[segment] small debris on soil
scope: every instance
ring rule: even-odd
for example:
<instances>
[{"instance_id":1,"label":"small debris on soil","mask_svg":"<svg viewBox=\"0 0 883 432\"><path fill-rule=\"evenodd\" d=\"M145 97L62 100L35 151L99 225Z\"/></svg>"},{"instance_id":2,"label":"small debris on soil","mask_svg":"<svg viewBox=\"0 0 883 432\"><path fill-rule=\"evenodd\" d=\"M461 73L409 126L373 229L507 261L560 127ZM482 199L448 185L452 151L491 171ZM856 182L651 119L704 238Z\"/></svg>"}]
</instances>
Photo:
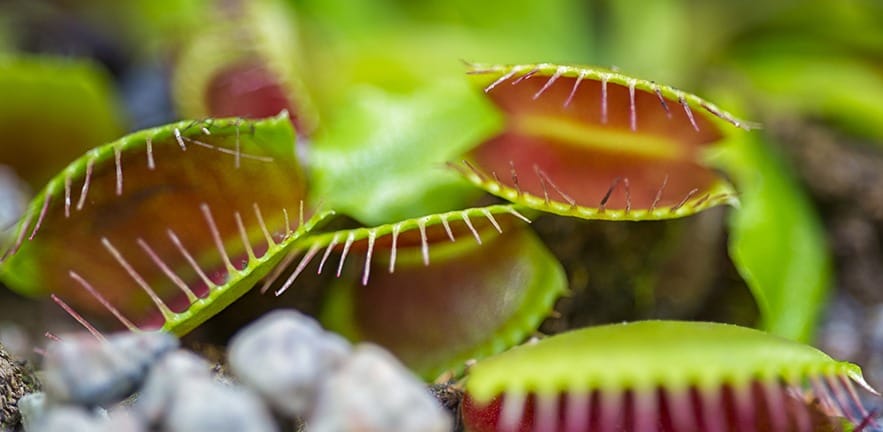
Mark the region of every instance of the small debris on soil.
<instances>
[{"instance_id":1,"label":"small debris on soil","mask_svg":"<svg viewBox=\"0 0 883 432\"><path fill-rule=\"evenodd\" d=\"M433 385L429 387L430 392L450 414L455 421L453 432L463 432L463 427L462 420L460 414L460 406L463 396L463 390L454 380L447 382Z\"/></svg>"},{"instance_id":2,"label":"small debris on soil","mask_svg":"<svg viewBox=\"0 0 883 432\"><path fill-rule=\"evenodd\" d=\"M18 408L18 401L24 395L40 389L40 384L28 366L18 361L7 352L4 346L0 343L0 430L12 429L19 422L21 417Z\"/></svg>"}]
</instances>

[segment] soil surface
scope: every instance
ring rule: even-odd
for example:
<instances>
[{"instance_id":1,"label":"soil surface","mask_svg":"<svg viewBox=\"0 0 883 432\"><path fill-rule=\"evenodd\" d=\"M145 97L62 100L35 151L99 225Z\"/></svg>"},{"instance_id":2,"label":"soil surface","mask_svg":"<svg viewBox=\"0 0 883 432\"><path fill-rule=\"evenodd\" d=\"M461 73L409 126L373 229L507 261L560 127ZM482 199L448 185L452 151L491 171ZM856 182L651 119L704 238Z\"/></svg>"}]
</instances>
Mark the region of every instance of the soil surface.
<instances>
[{"instance_id":1,"label":"soil surface","mask_svg":"<svg viewBox=\"0 0 883 432\"><path fill-rule=\"evenodd\" d=\"M12 430L20 421L20 416L17 407L17 401L24 395L39 390L40 386L30 367L12 356L1 343L0 346L0 431Z\"/></svg>"}]
</instances>

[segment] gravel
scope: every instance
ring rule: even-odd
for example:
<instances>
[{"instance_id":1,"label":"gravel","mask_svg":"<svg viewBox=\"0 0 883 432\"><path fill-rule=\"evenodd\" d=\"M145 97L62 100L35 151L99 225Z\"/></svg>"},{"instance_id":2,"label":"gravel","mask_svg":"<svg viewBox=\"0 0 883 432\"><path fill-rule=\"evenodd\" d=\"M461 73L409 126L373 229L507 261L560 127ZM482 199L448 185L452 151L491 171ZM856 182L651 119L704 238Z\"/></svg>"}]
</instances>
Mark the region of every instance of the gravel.
<instances>
[{"instance_id":1,"label":"gravel","mask_svg":"<svg viewBox=\"0 0 883 432\"><path fill-rule=\"evenodd\" d=\"M146 333L120 333L109 336L106 342L101 341L88 334L78 334L66 335L61 341L50 344L46 352L44 363L45 374L43 381L47 396L53 401L77 404L90 407L109 405L129 396L138 388L145 377L150 366L158 357L178 346L178 340L167 333L148 332Z\"/></svg>"},{"instance_id":2,"label":"gravel","mask_svg":"<svg viewBox=\"0 0 883 432\"><path fill-rule=\"evenodd\" d=\"M302 417L310 413L320 384L333 370L339 366L350 352L350 344L336 334L324 331L314 319L293 310L278 310L270 313L242 330L232 339L229 349L229 361L232 372L247 385L255 389L279 412L289 416Z\"/></svg>"},{"instance_id":3,"label":"gravel","mask_svg":"<svg viewBox=\"0 0 883 432\"><path fill-rule=\"evenodd\" d=\"M344 363L325 383L320 392L315 411L308 424L310 432L415 432L449 432L452 428L452 419L424 385L390 354L380 347L370 344L360 344Z\"/></svg>"}]
</instances>

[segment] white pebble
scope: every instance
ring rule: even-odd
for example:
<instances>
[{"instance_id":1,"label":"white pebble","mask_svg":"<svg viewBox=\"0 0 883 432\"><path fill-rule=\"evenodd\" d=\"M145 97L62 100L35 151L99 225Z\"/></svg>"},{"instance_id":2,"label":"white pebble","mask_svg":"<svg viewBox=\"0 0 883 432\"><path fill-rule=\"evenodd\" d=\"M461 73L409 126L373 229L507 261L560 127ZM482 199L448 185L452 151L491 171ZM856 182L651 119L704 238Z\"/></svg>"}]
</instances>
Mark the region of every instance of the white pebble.
<instances>
[{"instance_id":1,"label":"white pebble","mask_svg":"<svg viewBox=\"0 0 883 432\"><path fill-rule=\"evenodd\" d=\"M168 411L180 386L189 379L198 378L211 381L211 365L201 357L189 351L178 350L165 355L152 367L133 407L136 412L150 424L156 424Z\"/></svg>"},{"instance_id":2,"label":"white pebble","mask_svg":"<svg viewBox=\"0 0 883 432\"><path fill-rule=\"evenodd\" d=\"M44 390L49 398L55 401L68 402L89 406L112 404L130 395L139 387L152 363L160 356L178 346L178 340L169 334L157 332L143 333L125 333L111 334L106 343L102 342L87 334L65 335L61 341L49 345L44 361L45 376L43 380Z\"/></svg>"},{"instance_id":3,"label":"white pebble","mask_svg":"<svg viewBox=\"0 0 883 432\"><path fill-rule=\"evenodd\" d=\"M280 413L295 417L302 417L312 410L318 386L327 375L341 363L350 351L349 343L336 334L324 331L314 319L293 310L280 310L269 313L235 335L229 347L228 357L231 370L245 384L255 389Z\"/></svg>"},{"instance_id":4,"label":"white pebble","mask_svg":"<svg viewBox=\"0 0 883 432\"><path fill-rule=\"evenodd\" d=\"M226 385L209 379L201 378L188 378L181 381L163 422L164 432L273 432L277 429L269 409L263 404L258 396L245 388Z\"/></svg>"},{"instance_id":5,"label":"white pebble","mask_svg":"<svg viewBox=\"0 0 883 432\"><path fill-rule=\"evenodd\" d=\"M59 342L54 342L47 348L43 366L45 373L43 381L44 390L49 398L56 401L75 403L88 406L112 404L132 394L141 384L151 364L159 356L178 346L178 339L166 333L153 332L149 333L126 333L112 334L105 344L88 334L79 334L67 335Z\"/></svg>"},{"instance_id":6,"label":"white pebble","mask_svg":"<svg viewBox=\"0 0 883 432\"><path fill-rule=\"evenodd\" d=\"M47 402L45 393L41 392L35 392L24 395L20 398L17 404L21 417L21 422L25 430L28 431L35 430L34 425L37 421L47 410Z\"/></svg>"},{"instance_id":7,"label":"white pebble","mask_svg":"<svg viewBox=\"0 0 883 432\"><path fill-rule=\"evenodd\" d=\"M389 353L377 346L370 344L359 344L353 353L325 383L320 392L315 411L308 420L309 430L313 432L415 432L449 432L452 428L451 418L430 393L422 382L415 377Z\"/></svg>"},{"instance_id":8,"label":"white pebble","mask_svg":"<svg viewBox=\"0 0 883 432\"><path fill-rule=\"evenodd\" d=\"M53 406L42 413L32 421L28 423L27 432L96 432L105 430L105 424L108 420L93 415L85 409L79 407L67 406Z\"/></svg>"}]
</instances>

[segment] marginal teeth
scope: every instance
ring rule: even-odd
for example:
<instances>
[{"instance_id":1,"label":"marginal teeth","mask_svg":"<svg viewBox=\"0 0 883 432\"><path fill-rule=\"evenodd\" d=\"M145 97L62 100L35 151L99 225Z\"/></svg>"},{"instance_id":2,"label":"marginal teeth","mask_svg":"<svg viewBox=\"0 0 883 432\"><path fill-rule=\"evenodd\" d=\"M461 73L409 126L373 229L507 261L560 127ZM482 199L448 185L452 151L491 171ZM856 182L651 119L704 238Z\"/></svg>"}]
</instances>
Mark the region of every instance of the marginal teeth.
<instances>
[{"instance_id":1,"label":"marginal teeth","mask_svg":"<svg viewBox=\"0 0 883 432\"><path fill-rule=\"evenodd\" d=\"M726 410L723 405L724 403L721 392L722 388L709 388L704 391L700 390L702 404L701 409L703 422L707 432L726 432L725 417Z\"/></svg>"},{"instance_id":2,"label":"marginal teeth","mask_svg":"<svg viewBox=\"0 0 883 432\"><path fill-rule=\"evenodd\" d=\"M213 216L209 207L206 203L202 203L200 208L206 221L211 234L211 236L229 274L234 274L240 271L234 267L223 243L223 240L218 229Z\"/></svg>"},{"instance_id":3,"label":"marginal teeth","mask_svg":"<svg viewBox=\"0 0 883 432\"><path fill-rule=\"evenodd\" d=\"M558 430L558 420L559 416L558 412L559 408L558 404L559 396L556 394L543 394L535 397L536 405L535 424L540 427L535 427L536 430L553 432Z\"/></svg>"},{"instance_id":4,"label":"marginal teeth","mask_svg":"<svg viewBox=\"0 0 883 432\"><path fill-rule=\"evenodd\" d=\"M44 220L47 213L53 192L54 191L49 190L45 195L45 199L36 223L28 239L29 240L33 240L42 225L43 220ZM26 231L26 227L22 227L22 234Z\"/></svg>"},{"instance_id":5,"label":"marginal teeth","mask_svg":"<svg viewBox=\"0 0 883 432\"><path fill-rule=\"evenodd\" d=\"M308 250L299 263L294 271L285 282L275 293L276 296L283 294L294 282L298 275L303 271L306 266L318 252L318 250L322 247L316 243Z\"/></svg>"},{"instance_id":6,"label":"marginal teeth","mask_svg":"<svg viewBox=\"0 0 883 432\"><path fill-rule=\"evenodd\" d=\"M525 393L514 392L507 392L503 398L502 409L501 407L499 430L502 432L513 432L518 431L519 424L522 421L526 399Z\"/></svg>"},{"instance_id":7,"label":"marginal teeth","mask_svg":"<svg viewBox=\"0 0 883 432\"><path fill-rule=\"evenodd\" d=\"M370 273L370 268L376 235L376 231L372 230L369 234L368 241L368 245L363 273L362 282L362 286L367 285Z\"/></svg>"},{"instance_id":8,"label":"marginal teeth","mask_svg":"<svg viewBox=\"0 0 883 432\"><path fill-rule=\"evenodd\" d=\"M84 318L60 298L54 294L50 294L50 298L70 316L76 320L80 324L91 334L97 339L106 343L106 339L101 332L98 331L89 321ZM57 340L61 340L47 331L46 335Z\"/></svg>"},{"instance_id":9,"label":"marginal teeth","mask_svg":"<svg viewBox=\"0 0 883 432\"><path fill-rule=\"evenodd\" d=\"M88 159L85 176L79 199L75 208L79 211L83 208L89 190L90 182L92 176L94 165L95 158Z\"/></svg>"},{"instance_id":10,"label":"marginal teeth","mask_svg":"<svg viewBox=\"0 0 883 432\"><path fill-rule=\"evenodd\" d=\"M172 229L168 229L167 234L173 244L198 275L202 281L211 291L218 287L206 274L186 248L184 246Z\"/></svg>"},{"instance_id":11,"label":"marginal teeth","mask_svg":"<svg viewBox=\"0 0 883 432\"><path fill-rule=\"evenodd\" d=\"M170 320L175 314L146 281L122 255L119 251L106 237L101 237L101 243L105 248L136 283L148 296L160 312L166 321Z\"/></svg>"},{"instance_id":12,"label":"marginal teeth","mask_svg":"<svg viewBox=\"0 0 883 432\"><path fill-rule=\"evenodd\" d=\"M480 245L482 244L482 240L479 234L472 224L468 214L463 213L462 218L463 221L470 231L478 244Z\"/></svg>"},{"instance_id":13,"label":"marginal teeth","mask_svg":"<svg viewBox=\"0 0 883 432\"><path fill-rule=\"evenodd\" d=\"M121 148L117 145L114 149L115 172L116 176L116 187L115 191L117 196L121 196L123 191L123 175L121 159Z\"/></svg>"},{"instance_id":14,"label":"marginal teeth","mask_svg":"<svg viewBox=\"0 0 883 432\"><path fill-rule=\"evenodd\" d=\"M335 234L330 242L327 247L321 259L317 270L317 274L321 274L324 268L324 266L331 253L333 249L338 243L338 234Z\"/></svg>"},{"instance_id":15,"label":"marginal teeth","mask_svg":"<svg viewBox=\"0 0 883 432\"><path fill-rule=\"evenodd\" d=\"M136 242L142 249L161 270L187 297L191 304L197 301L197 297L190 287L176 274L171 269L161 258L142 238L138 238ZM71 272L73 277L74 272Z\"/></svg>"},{"instance_id":16,"label":"marginal teeth","mask_svg":"<svg viewBox=\"0 0 883 432\"><path fill-rule=\"evenodd\" d=\"M581 391L575 391L567 395L566 403L565 426L565 431L583 431L589 429L591 414L591 404L590 393Z\"/></svg>"},{"instance_id":17,"label":"marginal teeth","mask_svg":"<svg viewBox=\"0 0 883 432\"><path fill-rule=\"evenodd\" d=\"M630 128L632 132L637 132L637 116L635 100L635 87L636 83L633 79L632 81L630 81L628 86L629 92L629 108Z\"/></svg>"},{"instance_id":18,"label":"marginal teeth","mask_svg":"<svg viewBox=\"0 0 883 432\"><path fill-rule=\"evenodd\" d=\"M420 234L421 240L421 250L423 258L423 262L425 266L429 266L429 260L430 260L428 243L426 235L426 223L425 219L420 218L417 222Z\"/></svg>"},{"instance_id":19,"label":"marginal teeth","mask_svg":"<svg viewBox=\"0 0 883 432\"><path fill-rule=\"evenodd\" d=\"M584 71L581 71L576 79L568 96L564 103L564 108L568 108L571 104L576 94L578 88L585 77L586 76Z\"/></svg>"},{"instance_id":20,"label":"marginal teeth","mask_svg":"<svg viewBox=\"0 0 883 432\"><path fill-rule=\"evenodd\" d=\"M354 233L350 232L344 244L336 274L336 278L341 276L343 267L347 256L352 245L354 241Z\"/></svg>"},{"instance_id":21,"label":"marginal teeth","mask_svg":"<svg viewBox=\"0 0 883 432\"><path fill-rule=\"evenodd\" d=\"M689 120L693 128L697 132L701 131L700 130L692 111L689 105L686 101L682 95L679 99L679 103L683 106L685 113Z\"/></svg>"},{"instance_id":22,"label":"marginal teeth","mask_svg":"<svg viewBox=\"0 0 883 432\"><path fill-rule=\"evenodd\" d=\"M624 417L623 409L623 401L625 396L624 392L616 390L608 390L599 394L600 404L599 418L600 430L605 431L612 431L616 430L615 426L621 424Z\"/></svg>"},{"instance_id":23,"label":"marginal teeth","mask_svg":"<svg viewBox=\"0 0 883 432\"><path fill-rule=\"evenodd\" d=\"M667 401L670 405L670 413L674 429L680 431L692 431L697 430L690 399L690 389L682 389L673 391L666 392Z\"/></svg>"}]
</instances>

